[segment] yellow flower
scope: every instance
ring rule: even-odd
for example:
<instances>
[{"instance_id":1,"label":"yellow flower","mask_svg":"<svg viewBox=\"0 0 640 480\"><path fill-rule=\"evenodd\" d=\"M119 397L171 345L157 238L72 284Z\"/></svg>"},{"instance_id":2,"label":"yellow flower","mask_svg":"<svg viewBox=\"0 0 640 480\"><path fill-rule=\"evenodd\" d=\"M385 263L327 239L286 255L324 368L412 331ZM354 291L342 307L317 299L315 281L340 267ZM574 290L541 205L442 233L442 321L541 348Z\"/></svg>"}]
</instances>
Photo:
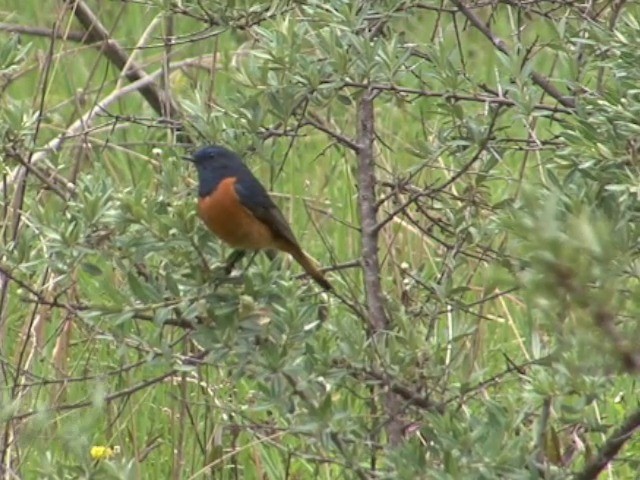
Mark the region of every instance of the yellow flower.
<instances>
[{"instance_id":1,"label":"yellow flower","mask_svg":"<svg viewBox=\"0 0 640 480\"><path fill-rule=\"evenodd\" d=\"M90 455L92 459L97 460L106 460L111 458L117 455L121 451L119 446L108 447L110 446L92 446L90 450Z\"/></svg>"}]
</instances>

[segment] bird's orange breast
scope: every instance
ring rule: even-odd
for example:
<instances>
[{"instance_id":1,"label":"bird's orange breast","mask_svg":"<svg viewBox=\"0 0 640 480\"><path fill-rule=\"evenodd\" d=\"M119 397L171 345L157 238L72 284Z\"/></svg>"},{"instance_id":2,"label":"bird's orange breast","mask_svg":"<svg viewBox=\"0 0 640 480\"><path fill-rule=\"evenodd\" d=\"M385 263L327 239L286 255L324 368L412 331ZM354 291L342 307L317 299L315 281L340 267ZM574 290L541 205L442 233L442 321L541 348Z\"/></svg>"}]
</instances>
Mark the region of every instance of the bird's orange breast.
<instances>
[{"instance_id":1,"label":"bird's orange breast","mask_svg":"<svg viewBox=\"0 0 640 480\"><path fill-rule=\"evenodd\" d=\"M270 228L257 219L241 202L235 189L236 177L232 177L222 180L216 189L208 196L199 198L198 211L200 217L211 231L222 240L234 248L256 250L273 247L274 238Z\"/></svg>"}]
</instances>

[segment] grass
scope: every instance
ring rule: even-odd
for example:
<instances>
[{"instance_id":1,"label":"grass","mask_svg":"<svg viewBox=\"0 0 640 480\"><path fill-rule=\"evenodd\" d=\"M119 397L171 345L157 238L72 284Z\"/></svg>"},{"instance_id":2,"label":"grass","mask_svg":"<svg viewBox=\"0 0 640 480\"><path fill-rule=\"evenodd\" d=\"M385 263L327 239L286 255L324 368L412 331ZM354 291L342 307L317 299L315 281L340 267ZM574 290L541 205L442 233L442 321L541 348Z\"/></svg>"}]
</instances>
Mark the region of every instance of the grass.
<instances>
[{"instance_id":1,"label":"grass","mask_svg":"<svg viewBox=\"0 0 640 480\"><path fill-rule=\"evenodd\" d=\"M530 105L553 102L522 73L523 50L512 60L496 52L478 31L427 11L394 17L378 51L346 27L362 21L350 7L336 4L335 11L317 8L315 21L300 21L313 7L297 7L249 31L234 31L173 46L174 60L217 53L217 68L181 69L170 76L170 88L189 117L190 132L202 142L222 142L243 153L255 174L269 185L305 249L323 265L347 263L359 259L360 243L356 157L319 130L304 126L294 134L264 141L256 130L282 123L295 130L292 107L305 96L318 64L341 80L363 81L365 71L377 81L411 89L479 95L483 84L502 89L516 102L497 122L494 145L457 181L396 216L380 234L383 286L394 328L382 347L369 339L363 321L335 297L325 300L294 277L301 270L286 260L282 269L257 256L239 284L215 285L217 278L210 270L230 251L213 239L195 216L195 171L177 157L185 151L137 93L125 96L99 120L103 127L70 142L39 165L49 178L64 178L75 185L75 196L62 200L33 175L28 176L20 228L13 231L19 188L11 184L3 200L5 210L3 262L23 284L10 282L0 348L3 370L0 416L14 420L3 433L11 447L3 463L19 470L21 478L360 478L371 470L386 478L488 478L524 478L528 463L546 457L545 468L559 479L590 459L584 450L566 464L554 457L584 442L592 451L634 406L634 380L613 374L616 353L591 358L584 311L567 307L530 286L545 282L520 264L533 253L554 251L533 233L561 230L530 197L563 173L552 141L568 127ZM446 99L442 96L382 94L377 101L378 180L398 185L403 179L422 189L443 183L468 163L484 137L492 111L484 102ZM37 150L125 80L96 49L80 44L23 36L32 45L15 79L0 98L8 127L24 144L5 137L2 145ZM162 67L165 4L97 2L91 6L116 39L150 72ZM528 65L553 79L562 90L576 80L576 66L563 43L559 13L554 20L527 19L521 45L547 38ZM380 399L392 381L448 407L443 414L413 408L400 417L417 431L399 450L386 449ZM309 95L308 111L338 133L355 137L357 88L340 90L327 85L324 93ZM45 10L38 1L7 2L13 23L79 29L59 5ZM361 271L350 268L329 275L337 290L355 305L364 305ZM504 7L494 12L493 31L514 46L521 11ZM390 194L380 213L387 215L410 197L403 189L379 188L380 196ZM208 33L198 21L175 14L177 37ZM93 445L118 445L122 451L109 461L93 461L88 454ZM609 478L633 478L634 463L622 461L613 466ZM403 58L402 42L414 43L431 61ZM238 47L256 37L253 55L237 58ZM24 125L42 103L43 122ZM176 319L196 325L192 331L165 323ZM147 42L158 47L135 50L147 28ZM581 81L595 88L595 66ZM577 30L584 25L567 12L568 26ZM4 173L18 167L5 156ZM204 365L199 363L203 348L211 351ZM341 23L343 28L321 28L329 22ZM328 307L328 321L316 325ZM637 6L624 13L638 16Z\"/></svg>"}]
</instances>

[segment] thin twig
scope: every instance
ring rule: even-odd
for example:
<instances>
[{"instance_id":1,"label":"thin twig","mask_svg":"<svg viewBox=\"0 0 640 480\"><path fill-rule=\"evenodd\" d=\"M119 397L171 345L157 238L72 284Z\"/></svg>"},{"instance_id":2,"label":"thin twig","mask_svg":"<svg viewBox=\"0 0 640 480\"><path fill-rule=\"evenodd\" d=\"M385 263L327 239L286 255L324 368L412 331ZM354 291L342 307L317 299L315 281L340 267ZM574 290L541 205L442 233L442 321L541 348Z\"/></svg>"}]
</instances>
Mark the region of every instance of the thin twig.
<instances>
[{"instance_id":1,"label":"thin twig","mask_svg":"<svg viewBox=\"0 0 640 480\"><path fill-rule=\"evenodd\" d=\"M144 381L127 388L112 393L104 397L104 402L107 403L122 397L127 397L144 389L161 382L181 371L181 369L172 369L160 375ZM75 410L83 408L89 407L95 404L95 400L87 400L69 404L64 404L52 408L27 411L13 416L11 420L18 421L28 418L37 414L52 413ZM188 364L202 359L208 355L209 351L205 350L191 357L185 358L181 364Z\"/></svg>"},{"instance_id":2,"label":"thin twig","mask_svg":"<svg viewBox=\"0 0 640 480\"><path fill-rule=\"evenodd\" d=\"M335 140L340 144L348 148L353 151L358 151L358 144L346 136L328 128L317 116L313 115L308 115L304 122L300 125L309 125L323 132L328 135Z\"/></svg>"},{"instance_id":3,"label":"thin twig","mask_svg":"<svg viewBox=\"0 0 640 480\"><path fill-rule=\"evenodd\" d=\"M498 105L511 107L518 105L516 101L510 99L503 96L492 96L479 94L475 95L436 91L399 86L394 84L373 84L369 87L375 90L386 92L410 95L421 97L433 97L451 101L464 101ZM530 107L534 110L540 110L558 113L569 114L573 112L570 109L542 103L538 103ZM346 87L367 88L366 84L350 81L346 81L342 84Z\"/></svg>"}]
</instances>

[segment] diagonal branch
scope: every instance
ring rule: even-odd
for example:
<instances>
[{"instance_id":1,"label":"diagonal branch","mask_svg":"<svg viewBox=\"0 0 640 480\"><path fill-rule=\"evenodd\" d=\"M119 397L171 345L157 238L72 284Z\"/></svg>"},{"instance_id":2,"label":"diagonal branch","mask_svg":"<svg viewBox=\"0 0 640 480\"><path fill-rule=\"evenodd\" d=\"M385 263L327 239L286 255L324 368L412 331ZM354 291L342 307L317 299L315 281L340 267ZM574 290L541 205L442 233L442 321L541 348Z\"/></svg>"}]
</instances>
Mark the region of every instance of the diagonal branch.
<instances>
[{"instance_id":1,"label":"diagonal branch","mask_svg":"<svg viewBox=\"0 0 640 480\"><path fill-rule=\"evenodd\" d=\"M85 29L88 43L97 43L97 47L113 65L117 67L129 81L134 82L147 77L147 73L135 62L131 61L128 54L116 40L112 38L108 31L83 0L67 0L76 18ZM166 109L162 105L168 105L167 117L174 118L179 117L179 108L172 98L165 99L154 81L140 87L140 92L157 114L161 116Z\"/></svg>"},{"instance_id":2,"label":"diagonal branch","mask_svg":"<svg viewBox=\"0 0 640 480\"><path fill-rule=\"evenodd\" d=\"M306 118L302 124L302 126L309 125L333 138L336 142L346 147L355 152L358 152L359 147L356 142L352 141L350 138L335 131L326 126L319 118L311 113Z\"/></svg>"},{"instance_id":3,"label":"diagonal branch","mask_svg":"<svg viewBox=\"0 0 640 480\"><path fill-rule=\"evenodd\" d=\"M372 84L371 88L379 91L388 92L392 94L404 94L409 96L442 98L447 101L460 101L473 102L511 107L517 105L516 101L510 99L501 95L497 92L491 95L481 94L461 94L444 91L437 91L418 88L406 87L390 83L381 83L377 84ZM569 114L572 111L566 108L541 103L532 106L533 109L555 113ZM363 88L368 87L361 82L345 81L343 83L344 87Z\"/></svg>"},{"instance_id":4,"label":"diagonal branch","mask_svg":"<svg viewBox=\"0 0 640 480\"><path fill-rule=\"evenodd\" d=\"M382 220L377 224L377 229L380 230L391 221L399 214L406 211L409 206L420 199L427 196L433 196L437 193L442 191L459 179L463 175L475 164L487 147L495 129L496 123L500 110L500 105L495 110L486 135L481 141L475 154L470 160L453 175L439 186L412 193L408 199L392 211Z\"/></svg>"},{"instance_id":5,"label":"diagonal branch","mask_svg":"<svg viewBox=\"0 0 640 480\"><path fill-rule=\"evenodd\" d=\"M107 404L113 401L124 397L128 397L161 382L170 377L180 372L180 368L175 368L152 378L145 380L126 388L114 392L104 396L101 400ZM64 412L90 407L95 405L95 400L83 400L73 403L60 405L50 408L26 411L12 416L10 420L17 421L26 419L38 414ZM184 359L180 362L184 365L195 364L202 360L209 354L209 350L204 350Z\"/></svg>"},{"instance_id":6,"label":"diagonal branch","mask_svg":"<svg viewBox=\"0 0 640 480\"><path fill-rule=\"evenodd\" d=\"M617 428L607 440L598 452L597 456L590 462L586 466L582 471L575 475L575 480L591 480L596 479L599 475L615 457L624 445L634 434L640 427L640 410L636 410Z\"/></svg>"},{"instance_id":7,"label":"diagonal branch","mask_svg":"<svg viewBox=\"0 0 640 480\"><path fill-rule=\"evenodd\" d=\"M32 166L44 160L52 153L61 151L65 142L69 139L85 133L99 116L108 110L110 106L132 92L136 92L154 83L163 74L163 70L160 69L124 87L115 90L98 102L81 117L68 127L66 131L53 139L41 149L36 152L31 156L30 163ZM18 183L27 170L22 166L8 175L4 183L0 185L0 196L5 191L6 187L14 183ZM172 63L170 67L172 71L187 66L198 66L201 62L201 58L197 59L187 59L180 62ZM74 188L72 184L65 185L70 189Z\"/></svg>"},{"instance_id":8,"label":"diagonal branch","mask_svg":"<svg viewBox=\"0 0 640 480\"><path fill-rule=\"evenodd\" d=\"M510 57L510 53L504 41L493 33L487 25L470 9L464 4L463 0L451 0L453 4L457 6L459 10L469 21L477 29L492 43L494 47L504 54ZM551 82L549 78L533 70L530 75L532 81L563 106L569 108L575 108L576 104L573 97L563 95Z\"/></svg>"},{"instance_id":9,"label":"diagonal branch","mask_svg":"<svg viewBox=\"0 0 640 480\"><path fill-rule=\"evenodd\" d=\"M447 180L440 185L430 190L430 194L434 194L442 191L455 182L471 168L475 164L487 147L493 135L500 112L500 105L495 110L490 123L486 134L480 143L476 152L472 158Z\"/></svg>"}]
</instances>

